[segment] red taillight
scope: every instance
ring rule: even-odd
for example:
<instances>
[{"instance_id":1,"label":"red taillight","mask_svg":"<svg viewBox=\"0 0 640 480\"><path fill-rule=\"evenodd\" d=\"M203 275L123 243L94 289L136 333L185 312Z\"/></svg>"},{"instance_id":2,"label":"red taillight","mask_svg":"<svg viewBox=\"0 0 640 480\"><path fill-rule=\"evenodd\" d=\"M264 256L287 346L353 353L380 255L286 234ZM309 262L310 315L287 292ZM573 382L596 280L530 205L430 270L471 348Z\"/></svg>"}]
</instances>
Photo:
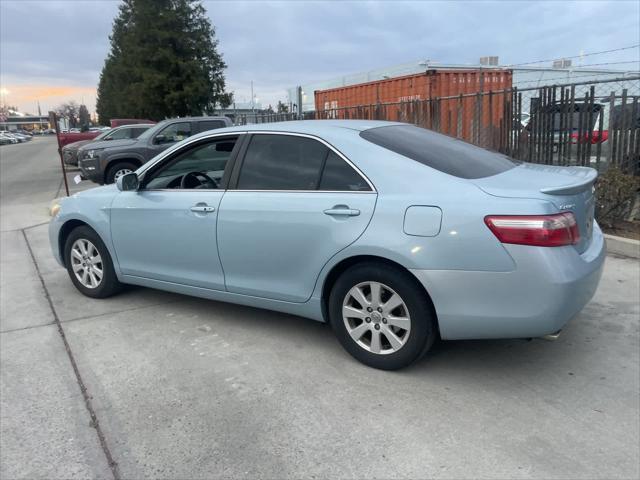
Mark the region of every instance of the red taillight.
<instances>
[{"instance_id":1,"label":"red taillight","mask_svg":"<svg viewBox=\"0 0 640 480\"><path fill-rule=\"evenodd\" d=\"M591 144L595 144L607 141L608 137L608 131L604 130L601 132L595 129L590 135L587 133L583 134L583 137L581 143L586 143L590 142ZM577 144L579 139L579 133L571 133L570 136L570 140L572 144Z\"/></svg>"},{"instance_id":2,"label":"red taillight","mask_svg":"<svg viewBox=\"0 0 640 480\"><path fill-rule=\"evenodd\" d=\"M599 131L594 131L593 133L592 140L592 144L594 144L604 142L608 140L608 130L602 130L601 132Z\"/></svg>"},{"instance_id":3,"label":"red taillight","mask_svg":"<svg viewBox=\"0 0 640 480\"><path fill-rule=\"evenodd\" d=\"M561 214L526 216L485 216L485 223L502 243L550 247L578 244L580 238L578 225L572 212L559 213Z\"/></svg>"}]
</instances>

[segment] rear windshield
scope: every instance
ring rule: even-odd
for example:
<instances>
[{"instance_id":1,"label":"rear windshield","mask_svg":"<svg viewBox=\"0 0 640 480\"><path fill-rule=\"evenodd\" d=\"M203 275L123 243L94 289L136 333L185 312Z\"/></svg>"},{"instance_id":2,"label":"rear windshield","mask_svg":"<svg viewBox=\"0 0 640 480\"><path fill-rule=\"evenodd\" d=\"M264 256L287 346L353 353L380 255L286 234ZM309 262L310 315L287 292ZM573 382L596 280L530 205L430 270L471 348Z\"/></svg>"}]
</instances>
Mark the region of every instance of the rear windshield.
<instances>
[{"instance_id":1,"label":"rear windshield","mask_svg":"<svg viewBox=\"0 0 640 480\"><path fill-rule=\"evenodd\" d=\"M501 154L494 153L459 140L421 128L410 125L395 125L369 129L361 132L360 136L368 141L418 162L440 171L460 178L471 179L483 178L501 173L516 166L516 162Z\"/></svg>"}]
</instances>

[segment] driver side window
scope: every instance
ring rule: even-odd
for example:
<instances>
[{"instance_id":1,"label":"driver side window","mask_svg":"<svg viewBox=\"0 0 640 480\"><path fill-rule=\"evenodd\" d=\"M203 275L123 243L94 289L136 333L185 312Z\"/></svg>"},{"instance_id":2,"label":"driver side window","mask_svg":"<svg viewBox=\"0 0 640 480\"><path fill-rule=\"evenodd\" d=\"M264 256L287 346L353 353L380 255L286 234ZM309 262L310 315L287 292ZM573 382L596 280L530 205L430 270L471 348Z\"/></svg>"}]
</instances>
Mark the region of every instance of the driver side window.
<instances>
[{"instance_id":1,"label":"driver side window","mask_svg":"<svg viewBox=\"0 0 640 480\"><path fill-rule=\"evenodd\" d=\"M154 144L161 144L176 143L183 140L191 135L191 124L187 122L182 122L180 123L174 123L166 127L160 132L156 136L154 139Z\"/></svg>"},{"instance_id":2,"label":"driver side window","mask_svg":"<svg viewBox=\"0 0 640 480\"><path fill-rule=\"evenodd\" d=\"M145 182L145 189L149 190L166 189L214 189L219 188L224 172L237 140L237 138L225 138L198 145L176 155L159 169L151 173L151 178Z\"/></svg>"}]
</instances>

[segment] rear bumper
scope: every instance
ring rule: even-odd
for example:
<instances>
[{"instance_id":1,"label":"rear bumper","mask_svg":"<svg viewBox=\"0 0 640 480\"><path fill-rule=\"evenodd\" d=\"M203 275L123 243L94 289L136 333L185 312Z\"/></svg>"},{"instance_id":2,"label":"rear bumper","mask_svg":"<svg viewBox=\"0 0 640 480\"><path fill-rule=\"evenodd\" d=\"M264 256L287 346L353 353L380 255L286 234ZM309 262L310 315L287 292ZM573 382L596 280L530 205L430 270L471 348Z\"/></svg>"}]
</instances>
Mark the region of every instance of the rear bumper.
<instances>
[{"instance_id":1,"label":"rear bumper","mask_svg":"<svg viewBox=\"0 0 640 480\"><path fill-rule=\"evenodd\" d=\"M593 235L588 249L580 255L572 246L552 248L511 245L504 245L516 264L516 270L509 272L448 271L411 270L431 295L438 317L440 332L443 339L521 338L544 336L558 331L588 303L596 291L602 272L606 251L603 234L595 223Z\"/></svg>"}]
</instances>

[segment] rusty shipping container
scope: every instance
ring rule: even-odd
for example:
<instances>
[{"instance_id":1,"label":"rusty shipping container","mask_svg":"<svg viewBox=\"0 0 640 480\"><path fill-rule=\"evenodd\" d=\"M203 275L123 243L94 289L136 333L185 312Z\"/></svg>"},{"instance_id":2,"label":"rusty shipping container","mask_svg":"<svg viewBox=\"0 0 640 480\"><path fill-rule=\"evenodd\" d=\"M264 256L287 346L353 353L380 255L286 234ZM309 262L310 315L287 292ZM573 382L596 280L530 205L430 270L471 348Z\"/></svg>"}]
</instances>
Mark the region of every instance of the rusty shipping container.
<instances>
[{"instance_id":1,"label":"rusty shipping container","mask_svg":"<svg viewBox=\"0 0 640 480\"><path fill-rule=\"evenodd\" d=\"M407 109L422 109L418 116L421 120L418 124L456 137L471 141L475 135L493 135L503 119L505 108L505 95L484 95L480 98L473 96L435 101L444 97L457 97L481 92L500 91L512 88L512 70L498 69L430 69L423 73L404 76L325 90L315 91L315 106L320 118L372 118L401 121L406 117Z\"/></svg>"}]
</instances>

